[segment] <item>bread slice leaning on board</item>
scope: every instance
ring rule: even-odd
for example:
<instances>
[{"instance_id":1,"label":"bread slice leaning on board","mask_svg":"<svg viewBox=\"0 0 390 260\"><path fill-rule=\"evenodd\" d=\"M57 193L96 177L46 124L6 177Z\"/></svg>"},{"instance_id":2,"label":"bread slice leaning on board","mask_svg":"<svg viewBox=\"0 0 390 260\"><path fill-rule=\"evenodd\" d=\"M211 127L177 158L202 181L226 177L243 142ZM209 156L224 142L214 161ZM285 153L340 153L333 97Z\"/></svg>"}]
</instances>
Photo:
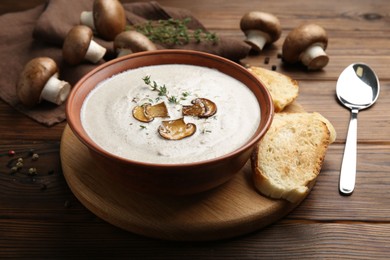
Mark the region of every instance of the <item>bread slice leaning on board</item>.
<instances>
[{"instance_id":1,"label":"bread slice leaning on board","mask_svg":"<svg viewBox=\"0 0 390 260\"><path fill-rule=\"evenodd\" d=\"M268 131L256 147L251 158L251 163L253 171L253 178L256 189L262 194L268 197L276 199L284 199L294 203L299 203L309 193L315 182L322 166L328 146L336 140L336 132L330 121L320 114L315 112L313 113L303 112L303 108L292 102L298 97L298 84L293 80L283 74L255 67L251 67L249 70L256 74L263 83L267 85L273 99L275 107L275 115L272 123Z\"/></svg>"},{"instance_id":2,"label":"bread slice leaning on board","mask_svg":"<svg viewBox=\"0 0 390 260\"><path fill-rule=\"evenodd\" d=\"M276 113L272 124L266 134L256 147L252 155L253 180L256 188L265 196L277 199L285 199L293 203L299 202L307 195L314 184L321 169L328 146L332 142L333 138L331 132L335 133L334 128L330 130L320 114L303 112L301 113Z\"/></svg>"}]
</instances>

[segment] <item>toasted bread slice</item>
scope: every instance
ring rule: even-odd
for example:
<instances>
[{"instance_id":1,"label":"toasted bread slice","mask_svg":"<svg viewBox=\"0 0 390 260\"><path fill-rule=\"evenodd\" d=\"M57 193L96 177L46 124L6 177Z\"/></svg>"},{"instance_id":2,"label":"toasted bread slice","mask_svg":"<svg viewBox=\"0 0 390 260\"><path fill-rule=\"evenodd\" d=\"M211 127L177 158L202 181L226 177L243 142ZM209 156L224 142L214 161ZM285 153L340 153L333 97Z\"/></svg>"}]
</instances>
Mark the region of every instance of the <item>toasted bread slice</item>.
<instances>
[{"instance_id":1,"label":"toasted bread slice","mask_svg":"<svg viewBox=\"0 0 390 260\"><path fill-rule=\"evenodd\" d=\"M297 98L299 89L298 82L295 80L283 74L273 71L259 67L253 66L247 69L254 74L261 82L263 82L269 91L272 98L274 104L275 112L281 112L285 107L293 102Z\"/></svg>"},{"instance_id":2,"label":"toasted bread slice","mask_svg":"<svg viewBox=\"0 0 390 260\"><path fill-rule=\"evenodd\" d=\"M296 203L303 199L308 193L314 184L321 169L326 152L331 139L329 130L327 126L317 113L279 113L275 114L273 122L266 134L257 146L252 155L252 163L254 184L261 193L266 196L277 199L281 198Z\"/></svg>"}]
</instances>

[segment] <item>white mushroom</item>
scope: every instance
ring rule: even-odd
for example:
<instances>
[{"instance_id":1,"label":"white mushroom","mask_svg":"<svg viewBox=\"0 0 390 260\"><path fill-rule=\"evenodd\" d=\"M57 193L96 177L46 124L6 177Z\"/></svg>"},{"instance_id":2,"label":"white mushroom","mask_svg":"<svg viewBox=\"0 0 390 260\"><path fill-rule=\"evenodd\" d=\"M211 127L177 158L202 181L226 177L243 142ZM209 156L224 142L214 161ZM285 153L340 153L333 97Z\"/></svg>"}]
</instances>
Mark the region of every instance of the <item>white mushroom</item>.
<instances>
[{"instance_id":1,"label":"white mushroom","mask_svg":"<svg viewBox=\"0 0 390 260\"><path fill-rule=\"evenodd\" d=\"M80 63L84 60L87 60L93 63L97 63L98 61L102 59L106 52L106 49L94 41L93 40L93 34L92 30L88 27L83 25L77 25L72 28L68 33L64 41L62 52L63 52L63 57L66 62L71 65L76 65Z\"/></svg>"},{"instance_id":2,"label":"white mushroom","mask_svg":"<svg viewBox=\"0 0 390 260\"><path fill-rule=\"evenodd\" d=\"M241 30L245 33L246 37L245 43L246 42L251 45L254 50L260 52L266 44L270 44L274 42L280 38L281 34L281 27L280 22L278 18L272 14L263 12L253 11L246 14L241 18L240 25Z\"/></svg>"},{"instance_id":3,"label":"white mushroom","mask_svg":"<svg viewBox=\"0 0 390 260\"><path fill-rule=\"evenodd\" d=\"M302 62L310 70L317 70L321 69L327 65L329 61L329 58L325 52L328 42L328 37L326 32L324 28L316 24L308 23L299 26L290 32L287 36L283 44L282 51L283 60L288 63L294 64L292 63Z\"/></svg>"},{"instance_id":4,"label":"white mushroom","mask_svg":"<svg viewBox=\"0 0 390 260\"><path fill-rule=\"evenodd\" d=\"M127 54L145 51L157 50L157 48L155 44L146 36L139 32L135 31L124 31L116 36L113 44L114 46L114 50L118 53L118 57L123 56Z\"/></svg>"},{"instance_id":5,"label":"white mushroom","mask_svg":"<svg viewBox=\"0 0 390 260\"><path fill-rule=\"evenodd\" d=\"M93 6L93 11L86 11L82 12L80 18L81 24L85 25L89 27L93 30L102 38L111 42L120 32L124 31L126 24L126 18L124 9L121 3L117 0L95 0Z\"/></svg>"},{"instance_id":6,"label":"white mushroom","mask_svg":"<svg viewBox=\"0 0 390 260\"><path fill-rule=\"evenodd\" d=\"M49 101L58 105L62 104L67 98L70 92L71 87L69 83L58 79L58 68L56 62L52 59L48 57L39 57L31 60L26 64L20 76L16 90L18 98L23 105L27 107L33 107L43 100Z\"/></svg>"}]
</instances>

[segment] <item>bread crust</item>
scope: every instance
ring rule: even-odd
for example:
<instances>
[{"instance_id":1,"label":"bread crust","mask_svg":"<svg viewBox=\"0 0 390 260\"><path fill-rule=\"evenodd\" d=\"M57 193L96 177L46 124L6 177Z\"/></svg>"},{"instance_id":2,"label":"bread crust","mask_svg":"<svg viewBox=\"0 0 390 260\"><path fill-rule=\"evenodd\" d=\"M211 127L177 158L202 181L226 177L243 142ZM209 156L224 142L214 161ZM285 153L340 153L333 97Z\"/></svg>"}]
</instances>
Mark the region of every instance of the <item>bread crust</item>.
<instances>
[{"instance_id":1,"label":"bread crust","mask_svg":"<svg viewBox=\"0 0 390 260\"><path fill-rule=\"evenodd\" d=\"M275 114L274 120L268 132L255 148L251 157L251 162L253 175L253 179L256 189L265 196L276 199L284 199L296 203L304 199L314 185L322 167L328 146L331 142L331 135L327 125L316 113L281 113Z\"/></svg>"}]
</instances>

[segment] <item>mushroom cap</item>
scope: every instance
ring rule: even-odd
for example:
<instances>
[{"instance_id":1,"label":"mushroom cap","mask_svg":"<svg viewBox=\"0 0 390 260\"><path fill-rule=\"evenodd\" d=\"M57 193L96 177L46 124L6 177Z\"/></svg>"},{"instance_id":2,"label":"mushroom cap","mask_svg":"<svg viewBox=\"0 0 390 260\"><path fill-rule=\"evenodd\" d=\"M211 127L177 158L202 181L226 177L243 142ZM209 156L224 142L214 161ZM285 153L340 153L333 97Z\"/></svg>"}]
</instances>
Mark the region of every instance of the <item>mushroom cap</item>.
<instances>
[{"instance_id":1,"label":"mushroom cap","mask_svg":"<svg viewBox=\"0 0 390 260\"><path fill-rule=\"evenodd\" d=\"M278 18L272 14L264 12L257 11L253 11L245 14L241 19L240 24L240 28L244 33L249 30L259 30L269 35L269 39L267 39L267 43L271 43L279 39L281 35L281 27L280 22Z\"/></svg>"},{"instance_id":2,"label":"mushroom cap","mask_svg":"<svg viewBox=\"0 0 390 260\"><path fill-rule=\"evenodd\" d=\"M64 41L63 48L62 47L63 56L64 60L71 65L75 65L81 63L84 59L93 36L93 32L89 27L82 25L76 25L69 31Z\"/></svg>"},{"instance_id":3,"label":"mushroom cap","mask_svg":"<svg viewBox=\"0 0 390 260\"><path fill-rule=\"evenodd\" d=\"M131 49L133 53L134 52L139 52L143 51L156 50L157 48L156 46L148 37L141 33L136 31L125 31L118 34L115 38L113 45L114 43L114 48L115 50L122 49Z\"/></svg>"},{"instance_id":4,"label":"mushroom cap","mask_svg":"<svg viewBox=\"0 0 390 260\"><path fill-rule=\"evenodd\" d=\"M56 62L52 59L48 57L39 57L31 60L26 64L23 70L20 75L17 85L16 89L17 95L22 104L27 107L32 107L39 103L41 99L41 93L46 83L54 74L58 73L58 68Z\"/></svg>"},{"instance_id":5,"label":"mushroom cap","mask_svg":"<svg viewBox=\"0 0 390 260\"><path fill-rule=\"evenodd\" d=\"M112 41L115 37L125 29L126 23L126 18L124 9L121 3L117 0L95 0L93 7L93 14L94 22L97 34L101 37L106 40Z\"/></svg>"},{"instance_id":6,"label":"mushroom cap","mask_svg":"<svg viewBox=\"0 0 390 260\"><path fill-rule=\"evenodd\" d=\"M316 24L311 23L307 23L301 25L297 27L288 34L283 44L282 48L282 52L283 58L286 62L291 63L295 63L299 61L301 53L305 51L308 47L316 43L320 45L325 50L327 46L328 41L328 37L326 32L324 28Z\"/></svg>"}]
</instances>

